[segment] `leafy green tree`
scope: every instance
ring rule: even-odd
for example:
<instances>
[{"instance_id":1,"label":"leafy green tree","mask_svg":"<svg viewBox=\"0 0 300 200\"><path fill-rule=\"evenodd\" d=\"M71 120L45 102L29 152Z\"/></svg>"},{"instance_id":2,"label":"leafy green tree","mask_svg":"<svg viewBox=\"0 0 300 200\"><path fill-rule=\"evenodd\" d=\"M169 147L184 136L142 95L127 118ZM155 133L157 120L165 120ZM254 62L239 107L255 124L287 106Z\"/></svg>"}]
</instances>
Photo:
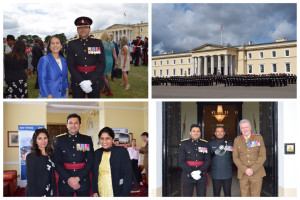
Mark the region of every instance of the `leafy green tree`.
<instances>
[{"instance_id":1,"label":"leafy green tree","mask_svg":"<svg viewBox=\"0 0 300 200\"><path fill-rule=\"evenodd\" d=\"M49 35L45 37L45 41L47 44L51 36Z\"/></svg>"}]
</instances>

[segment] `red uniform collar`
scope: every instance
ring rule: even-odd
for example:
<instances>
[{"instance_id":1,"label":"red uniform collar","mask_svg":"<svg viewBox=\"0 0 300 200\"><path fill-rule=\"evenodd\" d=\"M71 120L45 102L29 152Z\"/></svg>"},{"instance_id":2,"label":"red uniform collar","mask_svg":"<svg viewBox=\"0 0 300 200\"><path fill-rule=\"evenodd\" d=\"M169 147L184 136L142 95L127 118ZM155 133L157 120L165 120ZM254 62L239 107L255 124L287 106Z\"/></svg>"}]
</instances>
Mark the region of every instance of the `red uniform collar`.
<instances>
[{"instance_id":1,"label":"red uniform collar","mask_svg":"<svg viewBox=\"0 0 300 200\"><path fill-rule=\"evenodd\" d=\"M254 134L251 134L251 138L254 138ZM241 136L242 140L244 137L242 134Z\"/></svg>"}]
</instances>

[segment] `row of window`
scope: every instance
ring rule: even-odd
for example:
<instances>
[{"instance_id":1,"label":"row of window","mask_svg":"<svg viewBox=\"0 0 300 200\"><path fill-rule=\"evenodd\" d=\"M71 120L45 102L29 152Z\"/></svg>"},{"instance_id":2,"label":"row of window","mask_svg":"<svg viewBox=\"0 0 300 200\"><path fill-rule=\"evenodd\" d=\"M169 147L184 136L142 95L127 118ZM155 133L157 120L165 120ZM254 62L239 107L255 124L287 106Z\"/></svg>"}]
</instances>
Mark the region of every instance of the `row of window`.
<instances>
[{"instance_id":1,"label":"row of window","mask_svg":"<svg viewBox=\"0 0 300 200\"><path fill-rule=\"evenodd\" d=\"M180 68L179 70L179 74L177 75L176 73L176 69L172 69L172 76L182 76L184 75L186 76L190 76L191 74L191 68L188 68L184 73L183 68ZM272 63L271 65L272 69L272 73L278 73L278 67L277 63ZM291 73L291 64L289 63L285 63L285 73ZM259 67L259 72L260 74L264 74L265 72L265 66L264 64L260 64ZM158 76L162 76L163 69L160 69L158 74L157 75L157 70L153 70L153 75L154 77ZM253 74L253 66L254 65L250 64L248 66L248 74ZM170 76L170 70L168 69L166 69L166 73L165 76ZM198 73L196 72L195 72L196 74Z\"/></svg>"},{"instance_id":2,"label":"row of window","mask_svg":"<svg viewBox=\"0 0 300 200\"><path fill-rule=\"evenodd\" d=\"M272 51L271 52L271 57L273 58L277 58L277 52L278 51L274 50ZM289 49L285 49L284 52L285 57L290 57L290 51ZM262 51L260 52L259 53L259 58L262 59L264 58L264 52ZM248 52L248 59L252 59L253 58L253 54L252 52ZM190 64L191 62L191 58L188 58L187 60L187 64ZM160 67L161 66L163 65L163 61L159 61L159 63ZM166 60L166 65L169 65L170 64L169 60ZM157 63L158 61L154 61L153 64L155 66L157 66ZM174 66L176 64L176 60L174 58L173 63ZM183 59L180 59L180 64L183 64Z\"/></svg>"},{"instance_id":3,"label":"row of window","mask_svg":"<svg viewBox=\"0 0 300 200\"><path fill-rule=\"evenodd\" d=\"M187 60L187 64L190 64L191 62L191 58L188 58ZM157 61L154 61L153 64L155 67L157 65ZM164 65L163 64L163 61L159 61L160 66ZM176 64L176 60L174 58L173 63L174 66ZM183 64L183 59L180 59L180 64ZM166 60L166 65L169 65L169 60Z\"/></svg>"},{"instance_id":4,"label":"row of window","mask_svg":"<svg viewBox=\"0 0 300 200\"><path fill-rule=\"evenodd\" d=\"M273 63L271 64L272 72L273 73L278 73L278 67L277 63ZM285 63L285 73L291 73L291 64L289 63ZM264 64L260 64L259 67L259 72L260 74L264 74L265 72L265 66ZM250 64L248 66L248 74L252 74L253 72L253 66L254 65Z\"/></svg>"},{"instance_id":5,"label":"row of window","mask_svg":"<svg viewBox=\"0 0 300 200\"><path fill-rule=\"evenodd\" d=\"M277 58L277 52L276 50L272 50L271 53L271 58ZM290 57L290 51L289 49L285 49L284 52L285 57ZM259 53L259 58L262 59L264 58L264 52L262 51L260 52ZM253 54L252 52L248 52L248 59L252 59L253 58Z\"/></svg>"},{"instance_id":6,"label":"row of window","mask_svg":"<svg viewBox=\"0 0 300 200\"><path fill-rule=\"evenodd\" d=\"M181 69L180 67L179 71L179 75L176 74L176 69L172 69L172 76L181 76L185 75L186 76L190 76L191 74L191 68L188 68L187 71L184 72L182 67ZM166 73L165 76L170 76L169 71L169 69L166 69ZM153 71L153 75L154 77L158 76L157 72L156 71L156 70ZM163 69L159 70L159 76L161 77L162 75L162 70Z\"/></svg>"}]
</instances>

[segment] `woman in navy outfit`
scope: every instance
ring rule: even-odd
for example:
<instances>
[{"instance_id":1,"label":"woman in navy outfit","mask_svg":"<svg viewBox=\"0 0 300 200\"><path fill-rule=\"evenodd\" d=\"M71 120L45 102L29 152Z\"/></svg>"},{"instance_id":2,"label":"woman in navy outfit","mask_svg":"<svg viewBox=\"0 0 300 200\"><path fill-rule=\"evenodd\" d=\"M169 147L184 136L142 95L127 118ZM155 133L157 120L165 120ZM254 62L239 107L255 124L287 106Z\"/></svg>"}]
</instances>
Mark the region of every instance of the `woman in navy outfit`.
<instances>
[{"instance_id":1,"label":"woman in navy outfit","mask_svg":"<svg viewBox=\"0 0 300 200\"><path fill-rule=\"evenodd\" d=\"M94 197L129 197L131 189L132 181L132 174L131 163L128 151L124 147L120 146L113 146L113 140L115 135L113 130L109 127L105 127L98 133L99 140L102 147L96 150L94 154L93 184L93 191Z\"/></svg>"},{"instance_id":2,"label":"woman in navy outfit","mask_svg":"<svg viewBox=\"0 0 300 200\"><path fill-rule=\"evenodd\" d=\"M63 44L61 39L56 34L49 39L47 50L47 55L41 58L38 65L38 77L40 90L39 93L39 98L68 98L69 95L68 92L69 85L68 80L68 70L67 63L62 51Z\"/></svg>"},{"instance_id":3,"label":"woman in navy outfit","mask_svg":"<svg viewBox=\"0 0 300 200\"><path fill-rule=\"evenodd\" d=\"M31 142L31 153L28 154L26 158L26 166L27 184L26 189L25 196L35 197L48 196L57 196L57 191L55 177L54 168L54 164L51 159L53 151L49 142L49 135L46 129L42 128L43 129L36 129L33 135Z\"/></svg>"}]
</instances>

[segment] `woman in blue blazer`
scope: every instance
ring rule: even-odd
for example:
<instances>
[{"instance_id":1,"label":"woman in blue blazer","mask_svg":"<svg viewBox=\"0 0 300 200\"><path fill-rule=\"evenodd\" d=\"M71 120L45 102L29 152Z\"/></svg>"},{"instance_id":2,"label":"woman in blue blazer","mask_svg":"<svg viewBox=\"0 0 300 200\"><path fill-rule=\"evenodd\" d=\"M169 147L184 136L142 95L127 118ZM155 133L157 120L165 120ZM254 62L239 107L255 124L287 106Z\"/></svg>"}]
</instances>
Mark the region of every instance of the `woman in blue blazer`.
<instances>
[{"instance_id":1,"label":"woman in blue blazer","mask_svg":"<svg viewBox=\"0 0 300 200\"><path fill-rule=\"evenodd\" d=\"M62 50L63 44L61 39L56 34L49 39L47 50L47 55L41 58L38 65L38 77L40 90L39 91L39 98L68 98L69 95L68 92L69 85L68 80L68 69L66 60L63 55Z\"/></svg>"}]
</instances>

